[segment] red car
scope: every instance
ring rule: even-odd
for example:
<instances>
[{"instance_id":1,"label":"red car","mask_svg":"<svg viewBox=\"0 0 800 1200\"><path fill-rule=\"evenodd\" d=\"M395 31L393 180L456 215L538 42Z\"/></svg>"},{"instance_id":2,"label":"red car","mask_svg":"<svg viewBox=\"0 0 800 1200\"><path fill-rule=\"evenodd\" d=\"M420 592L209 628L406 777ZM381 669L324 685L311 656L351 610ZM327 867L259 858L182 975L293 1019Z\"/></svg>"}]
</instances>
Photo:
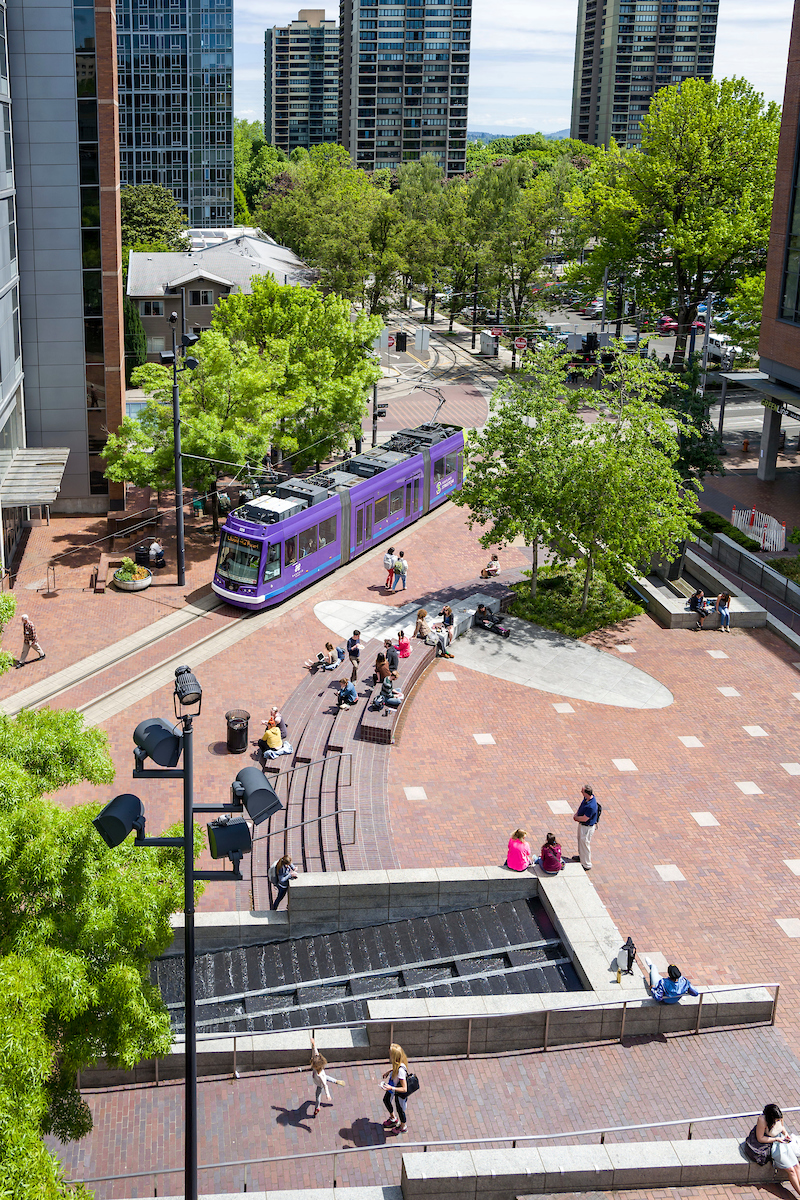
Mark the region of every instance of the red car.
<instances>
[{"instance_id":1,"label":"red car","mask_svg":"<svg viewBox=\"0 0 800 1200\"><path fill-rule=\"evenodd\" d=\"M671 335L676 334L678 327L677 322L672 316L662 316L657 323L657 329L660 334ZM690 328L697 330L705 330L705 323L697 318Z\"/></svg>"}]
</instances>

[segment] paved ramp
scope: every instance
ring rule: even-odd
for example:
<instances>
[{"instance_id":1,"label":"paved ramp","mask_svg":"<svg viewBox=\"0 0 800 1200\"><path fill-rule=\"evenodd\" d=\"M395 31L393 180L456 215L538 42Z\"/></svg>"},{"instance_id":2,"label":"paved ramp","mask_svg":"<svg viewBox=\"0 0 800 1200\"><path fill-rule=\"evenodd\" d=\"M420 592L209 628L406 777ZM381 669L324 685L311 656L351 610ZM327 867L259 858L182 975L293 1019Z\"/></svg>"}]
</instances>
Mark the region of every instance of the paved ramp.
<instances>
[{"instance_id":1,"label":"paved ramp","mask_svg":"<svg viewBox=\"0 0 800 1200\"><path fill-rule=\"evenodd\" d=\"M600 650L523 620L505 615L502 622L511 630L511 638L505 639L475 628L458 639L453 647L457 663L472 670L548 693L589 702L636 709L657 709L666 707L673 702L672 692L656 679L619 656ZM341 638L349 636L355 628L360 628L363 639L394 636L401 627L409 634L413 632L418 603L397 609L360 601L342 601L317 603L314 611L318 619Z\"/></svg>"}]
</instances>

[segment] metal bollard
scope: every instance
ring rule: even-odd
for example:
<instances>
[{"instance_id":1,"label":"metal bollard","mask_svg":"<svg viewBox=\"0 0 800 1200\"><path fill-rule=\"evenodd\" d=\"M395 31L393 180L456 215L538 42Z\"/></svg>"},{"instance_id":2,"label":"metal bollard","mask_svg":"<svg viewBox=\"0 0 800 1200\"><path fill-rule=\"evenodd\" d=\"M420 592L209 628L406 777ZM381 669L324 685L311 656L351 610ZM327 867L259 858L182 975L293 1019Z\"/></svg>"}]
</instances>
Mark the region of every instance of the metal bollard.
<instances>
[{"instance_id":1,"label":"metal bollard","mask_svg":"<svg viewBox=\"0 0 800 1200\"><path fill-rule=\"evenodd\" d=\"M778 999L780 990L780 984L776 984L775 993L773 1002L772 1015L770 1023L771 1027L775 1025L776 1015L778 1003Z\"/></svg>"},{"instance_id":2,"label":"metal bollard","mask_svg":"<svg viewBox=\"0 0 800 1200\"><path fill-rule=\"evenodd\" d=\"M543 1050L547 1052L548 1048L549 1031L551 1010L547 1009L545 1016L545 1022L544 1033Z\"/></svg>"},{"instance_id":3,"label":"metal bollard","mask_svg":"<svg viewBox=\"0 0 800 1200\"><path fill-rule=\"evenodd\" d=\"M622 1043L624 1035L627 1010L627 1001L624 1001L622 1008L621 1023L619 1037L619 1042Z\"/></svg>"},{"instance_id":4,"label":"metal bollard","mask_svg":"<svg viewBox=\"0 0 800 1200\"><path fill-rule=\"evenodd\" d=\"M694 1033L699 1035L700 1029L703 1000L704 993L701 992L699 997L696 1023Z\"/></svg>"},{"instance_id":5,"label":"metal bollard","mask_svg":"<svg viewBox=\"0 0 800 1200\"><path fill-rule=\"evenodd\" d=\"M466 1057L468 1060L471 1056L471 1048L472 1026L472 1018L468 1018L467 1042Z\"/></svg>"}]
</instances>

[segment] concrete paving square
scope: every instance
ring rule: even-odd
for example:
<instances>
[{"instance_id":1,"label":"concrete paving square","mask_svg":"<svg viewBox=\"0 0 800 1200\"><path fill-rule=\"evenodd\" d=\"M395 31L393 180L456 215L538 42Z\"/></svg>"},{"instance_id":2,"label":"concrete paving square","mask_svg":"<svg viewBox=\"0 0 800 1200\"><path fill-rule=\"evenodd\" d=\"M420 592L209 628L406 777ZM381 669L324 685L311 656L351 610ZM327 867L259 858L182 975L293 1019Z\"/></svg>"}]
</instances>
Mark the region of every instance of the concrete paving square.
<instances>
[{"instance_id":1,"label":"concrete paving square","mask_svg":"<svg viewBox=\"0 0 800 1200\"><path fill-rule=\"evenodd\" d=\"M659 875L664 882L676 882L685 881L685 876L681 870L674 864L666 864L664 865L655 865L654 869Z\"/></svg>"},{"instance_id":2,"label":"concrete paving square","mask_svg":"<svg viewBox=\"0 0 800 1200\"><path fill-rule=\"evenodd\" d=\"M556 712L562 714L574 713L575 709L568 703L565 702L561 703L554 703L553 707Z\"/></svg>"},{"instance_id":3,"label":"concrete paving square","mask_svg":"<svg viewBox=\"0 0 800 1200\"><path fill-rule=\"evenodd\" d=\"M634 772L638 771L638 768L632 760L624 758L618 759L615 758L611 760L619 772Z\"/></svg>"},{"instance_id":4,"label":"concrete paving square","mask_svg":"<svg viewBox=\"0 0 800 1200\"><path fill-rule=\"evenodd\" d=\"M684 736L679 736L678 739L686 748L703 748L703 744L696 736L686 735Z\"/></svg>"},{"instance_id":5,"label":"concrete paving square","mask_svg":"<svg viewBox=\"0 0 800 1200\"><path fill-rule=\"evenodd\" d=\"M800 775L800 763L794 762L786 762L779 765L790 775Z\"/></svg>"},{"instance_id":6,"label":"concrete paving square","mask_svg":"<svg viewBox=\"0 0 800 1200\"><path fill-rule=\"evenodd\" d=\"M797 876L800 876L800 859L787 859L783 860L785 864L792 873Z\"/></svg>"},{"instance_id":7,"label":"concrete paving square","mask_svg":"<svg viewBox=\"0 0 800 1200\"><path fill-rule=\"evenodd\" d=\"M616 649L619 653L626 654L636 654L636 649L632 646L625 644L617 645Z\"/></svg>"},{"instance_id":8,"label":"concrete paving square","mask_svg":"<svg viewBox=\"0 0 800 1200\"><path fill-rule=\"evenodd\" d=\"M451 681L456 681L457 677L454 673L450 672L437 672L438 678L442 681L450 682Z\"/></svg>"},{"instance_id":9,"label":"concrete paving square","mask_svg":"<svg viewBox=\"0 0 800 1200\"><path fill-rule=\"evenodd\" d=\"M736 688L729 686L719 687L716 689L724 696L728 698L739 697L741 694Z\"/></svg>"},{"instance_id":10,"label":"concrete paving square","mask_svg":"<svg viewBox=\"0 0 800 1200\"><path fill-rule=\"evenodd\" d=\"M552 813L561 815L572 814L574 810L572 806L567 801L557 800L555 801L548 801L547 803Z\"/></svg>"},{"instance_id":11,"label":"concrete paving square","mask_svg":"<svg viewBox=\"0 0 800 1200\"><path fill-rule=\"evenodd\" d=\"M724 651L720 650L707 650L707 654L712 658L717 659L726 659L729 657Z\"/></svg>"},{"instance_id":12,"label":"concrete paving square","mask_svg":"<svg viewBox=\"0 0 800 1200\"><path fill-rule=\"evenodd\" d=\"M715 818L711 812L704 811L702 812L692 812L691 815L698 825L702 827L710 827L719 826L720 822Z\"/></svg>"},{"instance_id":13,"label":"concrete paving square","mask_svg":"<svg viewBox=\"0 0 800 1200\"><path fill-rule=\"evenodd\" d=\"M788 938L800 938L800 919L796 918L777 918L776 922Z\"/></svg>"},{"instance_id":14,"label":"concrete paving square","mask_svg":"<svg viewBox=\"0 0 800 1200\"><path fill-rule=\"evenodd\" d=\"M495 739L490 733L474 733L473 738L478 745L495 745Z\"/></svg>"},{"instance_id":15,"label":"concrete paving square","mask_svg":"<svg viewBox=\"0 0 800 1200\"><path fill-rule=\"evenodd\" d=\"M743 726L744 731L752 737L766 737L770 735L760 726L755 725L751 726Z\"/></svg>"},{"instance_id":16,"label":"concrete paving square","mask_svg":"<svg viewBox=\"0 0 800 1200\"><path fill-rule=\"evenodd\" d=\"M412 801L420 801L427 800L427 795L425 789L421 787L409 786L403 788L407 800Z\"/></svg>"},{"instance_id":17,"label":"concrete paving square","mask_svg":"<svg viewBox=\"0 0 800 1200\"><path fill-rule=\"evenodd\" d=\"M753 781L741 781L734 784L744 795L759 795L763 794L762 790Z\"/></svg>"}]
</instances>

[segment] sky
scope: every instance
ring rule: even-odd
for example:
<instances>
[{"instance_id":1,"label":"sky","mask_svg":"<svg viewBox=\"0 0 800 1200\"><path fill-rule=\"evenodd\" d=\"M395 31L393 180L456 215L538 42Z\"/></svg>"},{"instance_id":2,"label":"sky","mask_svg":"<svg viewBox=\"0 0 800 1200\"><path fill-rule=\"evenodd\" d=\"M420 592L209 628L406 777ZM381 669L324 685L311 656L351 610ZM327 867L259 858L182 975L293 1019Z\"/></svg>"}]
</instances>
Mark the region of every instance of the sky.
<instances>
[{"instance_id":1,"label":"sky","mask_svg":"<svg viewBox=\"0 0 800 1200\"><path fill-rule=\"evenodd\" d=\"M468 129L494 133L538 131L552 133L569 127L577 10L576 0L473 0L472 43ZM720 0L714 73L716 77L743 75L769 100L782 103L793 0ZM234 103L236 115L250 120L263 119L263 29L295 19L303 0L234 0ZM338 18L338 3L328 5L327 16Z\"/></svg>"}]
</instances>

